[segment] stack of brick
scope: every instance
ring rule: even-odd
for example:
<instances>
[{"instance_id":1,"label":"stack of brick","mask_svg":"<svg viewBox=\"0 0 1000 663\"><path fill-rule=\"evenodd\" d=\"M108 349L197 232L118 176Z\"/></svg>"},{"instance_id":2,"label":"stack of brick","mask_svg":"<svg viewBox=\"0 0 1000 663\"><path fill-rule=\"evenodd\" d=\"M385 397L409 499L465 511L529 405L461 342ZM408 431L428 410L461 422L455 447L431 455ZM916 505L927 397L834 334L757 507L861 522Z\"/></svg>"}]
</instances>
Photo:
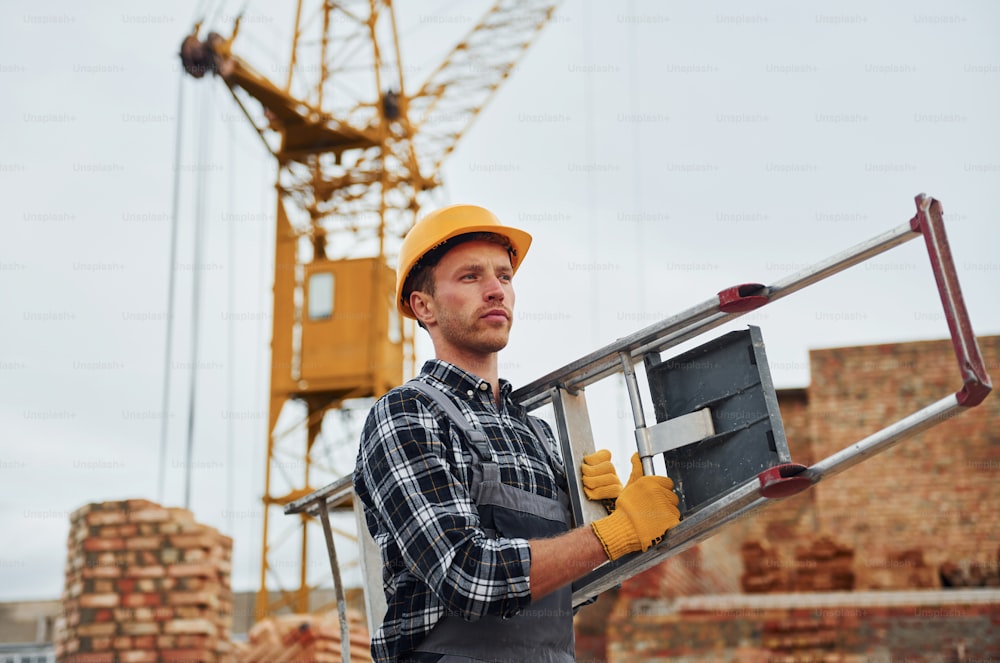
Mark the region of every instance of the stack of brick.
<instances>
[{"instance_id":1,"label":"stack of brick","mask_svg":"<svg viewBox=\"0 0 1000 663\"><path fill-rule=\"evenodd\" d=\"M994 588L1000 587L1000 558L997 562L992 563L988 562L973 561L962 564L949 561L941 564L938 569L939 579L942 587L947 588L987 587Z\"/></svg>"},{"instance_id":2,"label":"stack of brick","mask_svg":"<svg viewBox=\"0 0 1000 663\"><path fill-rule=\"evenodd\" d=\"M821 537L808 546L796 548L796 558L794 578L789 589L793 591L815 592L832 591L849 591L854 589L855 575L853 568L854 552L852 548L840 545L828 537Z\"/></svg>"},{"instance_id":3,"label":"stack of brick","mask_svg":"<svg viewBox=\"0 0 1000 663\"><path fill-rule=\"evenodd\" d=\"M884 558L875 557L865 563L862 569L865 573L865 585L868 589L887 590L910 589L927 589L936 588L939 582L936 578L934 569L925 562L922 550L912 549L890 554Z\"/></svg>"},{"instance_id":4,"label":"stack of brick","mask_svg":"<svg viewBox=\"0 0 1000 663\"><path fill-rule=\"evenodd\" d=\"M256 623L248 633L248 642L236 646L235 656L238 663L301 663L307 661L311 663L339 663L342 659L340 622L337 614L293 614L266 618ZM369 634L360 617L352 614L349 620L350 634L350 661L371 662Z\"/></svg>"},{"instance_id":5,"label":"stack of brick","mask_svg":"<svg viewBox=\"0 0 1000 663\"><path fill-rule=\"evenodd\" d=\"M129 663L232 662L230 628L232 616L232 597L230 586L232 540L210 527L196 522L189 510L165 508L143 499L88 504L71 514L63 605L65 625L55 648L60 663Z\"/></svg>"},{"instance_id":6,"label":"stack of brick","mask_svg":"<svg viewBox=\"0 0 1000 663\"><path fill-rule=\"evenodd\" d=\"M838 633L838 620L812 616L797 616L793 615L789 618L766 621L761 630L761 644L769 653L768 660L774 663L786 660L790 663L804 661L823 661L827 660L838 661L838 658L824 659L827 655L835 652L842 639Z\"/></svg>"},{"instance_id":7,"label":"stack of brick","mask_svg":"<svg viewBox=\"0 0 1000 663\"><path fill-rule=\"evenodd\" d=\"M746 541L741 546L741 554L744 571L741 577L741 588L746 593L768 593L786 591L787 583L781 568L781 564L776 552L756 541Z\"/></svg>"}]
</instances>

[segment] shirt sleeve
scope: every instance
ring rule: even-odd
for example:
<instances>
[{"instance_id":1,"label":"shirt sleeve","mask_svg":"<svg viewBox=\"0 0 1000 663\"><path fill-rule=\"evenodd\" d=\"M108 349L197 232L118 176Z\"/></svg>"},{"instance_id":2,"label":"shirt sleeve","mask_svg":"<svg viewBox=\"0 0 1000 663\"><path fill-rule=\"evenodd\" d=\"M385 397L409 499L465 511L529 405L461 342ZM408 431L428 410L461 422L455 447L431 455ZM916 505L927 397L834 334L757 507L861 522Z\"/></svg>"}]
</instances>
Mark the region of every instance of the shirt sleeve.
<instances>
[{"instance_id":1,"label":"shirt sleeve","mask_svg":"<svg viewBox=\"0 0 1000 663\"><path fill-rule=\"evenodd\" d=\"M451 613L473 621L485 615L513 616L530 603L530 548L527 540L515 538L490 539L483 531L475 504L453 472L450 462L451 444L432 411L406 390L397 388L378 401L368 416L362 436L358 467L365 490L366 507L372 511L378 528L376 540L387 536L400 552L402 560L382 560L388 564L401 563L405 569L425 583Z\"/></svg>"}]
</instances>

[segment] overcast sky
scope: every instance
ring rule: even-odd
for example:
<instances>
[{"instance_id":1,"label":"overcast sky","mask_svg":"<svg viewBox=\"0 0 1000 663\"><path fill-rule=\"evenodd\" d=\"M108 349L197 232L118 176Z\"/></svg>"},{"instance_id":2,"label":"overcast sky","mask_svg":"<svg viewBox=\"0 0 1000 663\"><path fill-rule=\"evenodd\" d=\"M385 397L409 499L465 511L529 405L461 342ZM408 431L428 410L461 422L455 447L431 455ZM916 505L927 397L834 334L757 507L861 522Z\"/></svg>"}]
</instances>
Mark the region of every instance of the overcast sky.
<instances>
[{"instance_id":1,"label":"overcast sky","mask_svg":"<svg viewBox=\"0 0 1000 663\"><path fill-rule=\"evenodd\" d=\"M1000 6L993 2L802 3L568 2L449 159L438 201L479 203L535 235L533 247L518 277L514 337L501 358L502 373L518 386L614 340L744 282L770 283L909 220L920 191L943 200L948 231L974 329L980 335L1000 334L1000 237L993 198L1000 182ZM257 587L265 451L275 165L219 80L180 79L177 48L199 13L196 3L17 1L0 4L0 87L4 101L0 188L7 216L0 258L0 578L0 600L59 597L69 513L87 502L157 496L175 131L184 128L171 397L164 504L182 505L189 393L196 387L192 506L197 518L235 537L234 586L241 590ZM726 326L760 325L777 387L807 387L809 349L947 337L947 331L921 241L915 241ZM402 2L398 12L411 81L420 82L487 5L481 2ZM285 66L292 2L273 10L251 0L235 50L265 73ZM612 381L590 399L602 444L627 459L622 388ZM207 208L202 260L193 255L194 174L205 179ZM196 271L201 281L200 355L191 363L191 287ZM203 2L212 9L207 26L227 34L240 3ZM353 467L353 440L339 442L333 462L345 473Z\"/></svg>"}]
</instances>

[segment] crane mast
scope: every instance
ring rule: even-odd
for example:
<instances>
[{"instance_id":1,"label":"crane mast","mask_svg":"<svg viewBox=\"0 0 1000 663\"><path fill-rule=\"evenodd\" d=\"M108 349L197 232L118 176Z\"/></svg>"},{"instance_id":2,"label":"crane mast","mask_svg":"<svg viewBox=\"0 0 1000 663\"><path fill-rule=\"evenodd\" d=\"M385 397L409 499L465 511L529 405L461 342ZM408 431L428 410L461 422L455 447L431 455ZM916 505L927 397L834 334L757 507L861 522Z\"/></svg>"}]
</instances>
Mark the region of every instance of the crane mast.
<instances>
[{"instance_id":1,"label":"crane mast","mask_svg":"<svg viewBox=\"0 0 1000 663\"><path fill-rule=\"evenodd\" d=\"M278 508L313 491L320 463L313 453L327 412L341 408L348 399L380 396L414 372L413 326L398 316L394 304L394 262L399 243L414 221L427 192L441 185L442 164L554 14L559 1L498 0L451 51L415 93L408 93L395 11L391 0L297 1L288 67L282 80L271 80L242 58L234 48L241 25L238 18L228 38L211 31L202 39L200 22L183 41L180 55L186 71L197 79L210 74L221 79L278 164L270 387L262 556L255 615L259 618L284 610L309 612L308 544L311 516L300 515L299 568L292 588L280 577L273 559L282 543L275 520ZM279 418L292 401L304 406L305 414L288 430L278 430ZM279 585L279 597L272 601L267 582Z\"/></svg>"}]
</instances>

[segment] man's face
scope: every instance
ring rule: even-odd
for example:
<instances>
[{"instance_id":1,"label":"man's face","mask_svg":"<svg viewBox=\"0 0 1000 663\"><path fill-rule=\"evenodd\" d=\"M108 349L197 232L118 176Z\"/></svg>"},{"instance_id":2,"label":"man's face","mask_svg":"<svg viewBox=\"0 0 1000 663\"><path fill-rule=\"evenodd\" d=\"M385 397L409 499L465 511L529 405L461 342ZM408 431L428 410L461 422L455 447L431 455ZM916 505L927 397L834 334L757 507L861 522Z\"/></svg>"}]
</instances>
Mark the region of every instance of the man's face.
<instances>
[{"instance_id":1,"label":"man's face","mask_svg":"<svg viewBox=\"0 0 1000 663\"><path fill-rule=\"evenodd\" d=\"M506 346L512 323L512 314L515 297L512 283L513 271L507 249L495 243L486 241L468 241L460 244L446 253L434 268L435 294L430 299L430 306L441 342L458 351L485 354L497 352Z\"/></svg>"}]
</instances>

